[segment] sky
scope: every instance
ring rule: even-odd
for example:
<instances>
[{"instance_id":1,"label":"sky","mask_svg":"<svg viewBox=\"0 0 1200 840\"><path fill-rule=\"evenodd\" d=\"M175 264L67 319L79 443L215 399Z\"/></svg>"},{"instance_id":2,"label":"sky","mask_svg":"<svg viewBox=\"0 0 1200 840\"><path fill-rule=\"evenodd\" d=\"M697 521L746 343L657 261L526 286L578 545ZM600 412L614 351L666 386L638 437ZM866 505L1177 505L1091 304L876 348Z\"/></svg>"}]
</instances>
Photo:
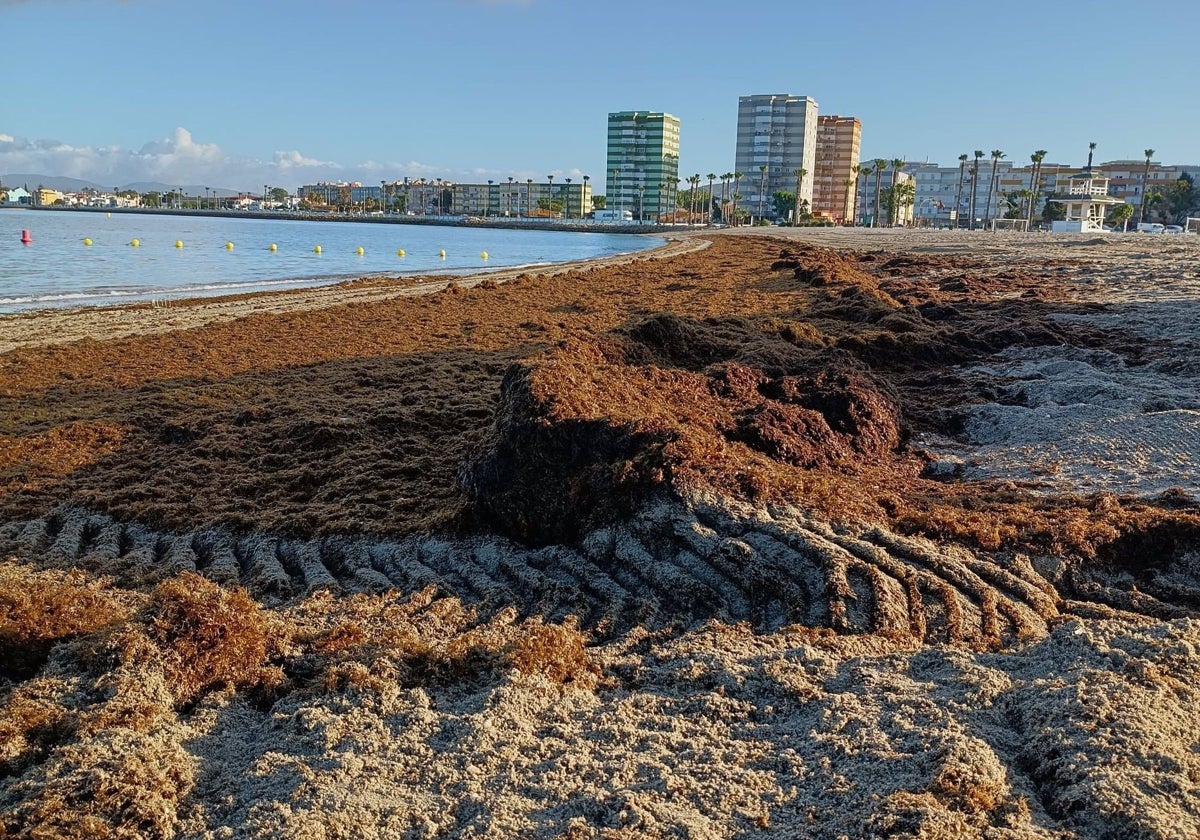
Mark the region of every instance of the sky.
<instances>
[{"instance_id":1,"label":"sky","mask_svg":"<svg viewBox=\"0 0 1200 840\"><path fill-rule=\"evenodd\" d=\"M596 192L603 191L607 113L622 110L666 111L681 119L681 176L732 170L738 96L763 93L807 95L818 101L820 113L857 116L862 122L862 156L957 164L959 154L999 149L1021 164L1039 147L1057 164L1082 163L1089 142L1097 142L1097 160L1140 159L1147 147L1164 163L1200 163L1200 116L1196 72L1200 2L1161 4L1135 0L884 3L778 0L188 0L0 0L0 29L6 54L0 79L0 171L84 178L104 185L151 181L249 190L341 179L376 183L410 176L468 181L591 177Z\"/></svg>"}]
</instances>

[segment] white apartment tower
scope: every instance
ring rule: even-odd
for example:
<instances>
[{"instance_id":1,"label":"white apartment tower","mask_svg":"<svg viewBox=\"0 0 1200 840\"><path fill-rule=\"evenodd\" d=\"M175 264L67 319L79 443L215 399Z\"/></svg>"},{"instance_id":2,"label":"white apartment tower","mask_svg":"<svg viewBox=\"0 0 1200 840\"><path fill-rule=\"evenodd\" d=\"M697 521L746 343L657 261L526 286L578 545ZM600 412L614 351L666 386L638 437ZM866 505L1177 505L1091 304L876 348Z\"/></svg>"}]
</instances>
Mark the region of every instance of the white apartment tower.
<instances>
[{"instance_id":1,"label":"white apartment tower","mask_svg":"<svg viewBox=\"0 0 1200 840\"><path fill-rule=\"evenodd\" d=\"M796 169L807 169L800 187L800 198L812 205L817 141L818 103L810 97L785 94L764 94L739 97L735 162L735 171L742 173L739 207L750 214L758 215L761 207L768 215L773 213L772 195L779 190L796 192Z\"/></svg>"}]
</instances>

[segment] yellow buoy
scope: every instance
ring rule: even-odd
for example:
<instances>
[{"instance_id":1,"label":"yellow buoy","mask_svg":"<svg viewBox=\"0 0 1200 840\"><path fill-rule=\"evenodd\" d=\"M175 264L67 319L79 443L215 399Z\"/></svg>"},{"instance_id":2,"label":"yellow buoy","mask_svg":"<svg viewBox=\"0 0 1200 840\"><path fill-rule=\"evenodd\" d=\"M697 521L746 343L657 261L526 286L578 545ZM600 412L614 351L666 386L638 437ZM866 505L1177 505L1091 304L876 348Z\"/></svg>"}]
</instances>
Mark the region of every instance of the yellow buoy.
<instances>
[{"instance_id":1,"label":"yellow buoy","mask_svg":"<svg viewBox=\"0 0 1200 840\"><path fill-rule=\"evenodd\" d=\"M91 246L93 243L91 239L89 238L84 238L82 242L86 246Z\"/></svg>"},{"instance_id":2,"label":"yellow buoy","mask_svg":"<svg viewBox=\"0 0 1200 840\"><path fill-rule=\"evenodd\" d=\"M322 253L322 248L320 245L316 245L313 249L314 253L318 254Z\"/></svg>"},{"instance_id":3,"label":"yellow buoy","mask_svg":"<svg viewBox=\"0 0 1200 840\"><path fill-rule=\"evenodd\" d=\"M397 256L402 257L404 257L406 253L404 249L398 249L397 252Z\"/></svg>"},{"instance_id":4,"label":"yellow buoy","mask_svg":"<svg viewBox=\"0 0 1200 840\"><path fill-rule=\"evenodd\" d=\"M439 251L439 256L440 258L445 259L446 255L446 251L444 249Z\"/></svg>"},{"instance_id":5,"label":"yellow buoy","mask_svg":"<svg viewBox=\"0 0 1200 840\"><path fill-rule=\"evenodd\" d=\"M364 255L364 248L360 246L356 250L356 254L360 256Z\"/></svg>"},{"instance_id":6,"label":"yellow buoy","mask_svg":"<svg viewBox=\"0 0 1200 840\"><path fill-rule=\"evenodd\" d=\"M180 249L184 247L184 243L180 240L176 240L174 246L175 248Z\"/></svg>"},{"instance_id":7,"label":"yellow buoy","mask_svg":"<svg viewBox=\"0 0 1200 840\"><path fill-rule=\"evenodd\" d=\"M481 259L486 260L489 258L488 252L484 251L480 254Z\"/></svg>"},{"instance_id":8,"label":"yellow buoy","mask_svg":"<svg viewBox=\"0 0 1200 840\"><path fill-rule=\"evenodd\" d=\"M106 213L106 217L109 218L111 218L111 213Z\"/></svg>"},{"instance_id":9,"label":"yellow buoy","mask_svg":"<svg viewBox=\"0 0 1200 840\"><path fill-rule=\"evenodd\" d=\"M226 242L224 246L226 250L233 250L235 245L231 242Z\"/></svg>"},{"instance_id":10,"label":"yellow buoy","mask_svg":"<svg viewBox=\"0 0 1200 840\"><path fill-rule=\"evenodd\" d=\"M140 240L135 238L130 241L129 245L133 247L139 247L140 245Z\"/></svg>"},{"instance_id":11,"label":"yellow buoy","mask_svg":"<svg viewBox=\"0 0 1200 840\"><path fill-rule=\"evenodd\" d=\"M273 252L277 251L277 246L274 242L269 245L269 251Z\"/></svg>"}]
</instances>

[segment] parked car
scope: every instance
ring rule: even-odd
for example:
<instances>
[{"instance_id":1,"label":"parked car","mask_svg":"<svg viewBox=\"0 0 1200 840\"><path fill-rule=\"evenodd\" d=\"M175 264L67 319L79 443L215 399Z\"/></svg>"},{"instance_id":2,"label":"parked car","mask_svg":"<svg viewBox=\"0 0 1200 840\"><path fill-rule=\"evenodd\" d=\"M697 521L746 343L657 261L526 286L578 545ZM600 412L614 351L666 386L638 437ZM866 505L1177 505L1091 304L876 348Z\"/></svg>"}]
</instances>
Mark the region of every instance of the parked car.
<instances>
[{"instance_id":1,"label":"parked car","mask_svg":"<svg viewBox=\"0 0 1200 840\"><path fill-rule=\"evenodd\" d=\"M1185 232L1182 226L1174 225L1165 225L1162 232L1166 234L1181 234Z\"/></svg>"}]
</instances>

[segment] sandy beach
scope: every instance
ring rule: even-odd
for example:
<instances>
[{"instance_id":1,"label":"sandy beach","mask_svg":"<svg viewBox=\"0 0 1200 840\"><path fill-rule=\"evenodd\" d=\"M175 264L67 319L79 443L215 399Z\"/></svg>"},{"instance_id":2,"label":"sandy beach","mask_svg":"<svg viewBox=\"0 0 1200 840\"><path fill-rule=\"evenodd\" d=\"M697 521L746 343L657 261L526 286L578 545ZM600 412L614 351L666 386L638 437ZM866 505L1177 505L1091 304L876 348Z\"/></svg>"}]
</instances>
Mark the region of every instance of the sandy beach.
<instances>
[{"instance_id":1,"label":"sandy beach","mask_svg":"<svg viewBox=\"0 0 1200 840\"><path fill-rule=\"evenodd\" d=\"M903 230L742 228L681 232L659 250L587 263L450 278L371 279L316 289L145 306L0 316L0 837L650 837L1195 838L1200 828L1200 236L1084 236Z\"/></svg>"}]
</instances>

